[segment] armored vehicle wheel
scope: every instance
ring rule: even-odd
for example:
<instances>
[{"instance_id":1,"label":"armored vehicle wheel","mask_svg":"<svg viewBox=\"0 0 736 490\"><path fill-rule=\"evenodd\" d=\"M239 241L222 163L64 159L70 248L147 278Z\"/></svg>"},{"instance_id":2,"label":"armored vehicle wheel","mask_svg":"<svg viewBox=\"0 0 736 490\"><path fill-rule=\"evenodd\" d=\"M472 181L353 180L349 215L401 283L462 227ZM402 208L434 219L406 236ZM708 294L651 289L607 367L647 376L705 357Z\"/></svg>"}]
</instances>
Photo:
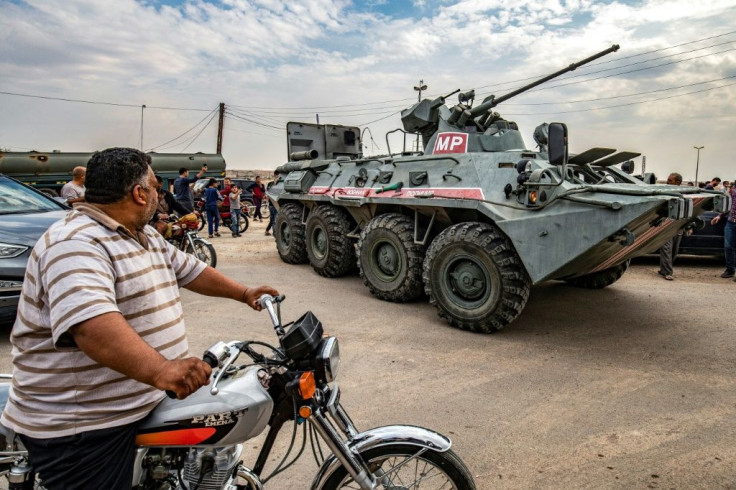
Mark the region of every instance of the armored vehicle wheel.
<instances>
[{"instance_id":1,"label":"armored vehicle wheel","mask_svg":"<svg viewBox=\"0 0 736 490\"><path fill-rule=\"evenodd\" d=\"M306 223L306 247L309 261L316 272L325 277L338 277L344 275L355 268L356 260L354 250L354 240L347 237L353 227L348 213L343 209L330 205L320 205L310 213Z\"/></svg>"},{"instance_id":2,"label":"armored vehicle wheel","mask_svg":"<svg viewBox=\"0 0 736 490\"><path fill-rule=\"evenodd\" d=\"M492 224L470 222L457 224L446 229L433 241L428 250L424 264L424 276L425 290L440 316L445 318L452 326L475 332L490 333L501 329L513 321L522 311L529 297L531 281L509 239Z\"/></svg>"},{"instance_id":3,"label":"armored vehicle wheel","mask_svg":"<svg viewBox=\"0 0 736 490\"><path fill-rule=\"evenodd\" d=\"M308 259L306 249L305 226L302 222L303 206L298 203L287 203L281 207L280 211L276 217L274 232L279 255L284 262L292 264L299 264L306 263Z\"/></svg>"},{"instance_id":4,"label":"armored vehicle wheel","mask_svg":"<svg viewBox=\"0 0 736 490\"><path fill-rule=\"evenodd\" d=\"M602 289L616 282L624 273L628 268L630 261L627 261L616 266L593 273L565 280L570 285L576 287L590 289Z\"/></svg>"},{"instance_id":5,"label":"armored vehicle wheel","mask_svg":"<svg viewBox=\"0 0 736 490\"><path fill-rule=\"evenodd\" d=\"M398 214L384 214L376 217L369 222L361 233L357 248L358 262L361 276L372 294L382 300L401 302L413 300L423 294L422 269L426 247L414 244L414 220L410 217Z\"/></svg>"}]
</instances>

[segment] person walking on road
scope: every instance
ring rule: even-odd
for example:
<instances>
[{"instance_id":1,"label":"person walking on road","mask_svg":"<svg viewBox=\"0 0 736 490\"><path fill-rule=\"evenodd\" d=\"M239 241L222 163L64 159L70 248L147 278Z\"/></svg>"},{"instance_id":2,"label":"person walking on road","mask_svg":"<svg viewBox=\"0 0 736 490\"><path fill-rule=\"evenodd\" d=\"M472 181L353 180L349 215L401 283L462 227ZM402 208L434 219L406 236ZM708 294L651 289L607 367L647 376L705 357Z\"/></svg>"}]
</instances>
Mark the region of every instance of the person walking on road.
<instances>
[{"instance_id":1,"label":"person walking on road","mask_svg":"<svg viewBox=\"0 0 736 490\"><path fill-rule=\"evenodd\" d=\"M217 190L218 180L211 177L205 190L205 207L208 225L208 238L220 237L219 228L220 214L219 216L218 205L222 197Z\"/></svg>"},{"instance_id":2,"label":"person walking on road","mask_svg":"<svg viewBox=\"0 0 736 490\"><path fill-rule=\"evenodd\" d=\"M254 220L262 221L261 207L265 193L265 188L263 184L260 176L257 176L255 182L249 186L249 190L253 193L253 197L255 209L253 217Z\"/></svg>"},{"instance_id":3,"label":"person walking on road","mask_svg":"<svg viewBox=\"0 0 736 490\"><path fill-rule=\"evenodd\" d=\"M271 236L270 230L274 230L275 234L275 223L277 211L272 201L266 192L265 198L268 200L269 212L269 222L265 231L266 236ZM275 183L279 180L279 171L274 171L273 181L270 182L267 187L267 191Z\"/></svg>"},{"instance_id":4,"label":"person walking on road","mask_svg":"<svg viewBox=\"0 0 736 490\"><path fill-rule=\"evenodd\" d=\"M660 249L660 267L658 274L666 280L670 281L674 280L674 275L673 264L678 252L681 239L682 239L682 232L678 232L678 234L673 237L662 245ZM682 185L682 176L678 173L672 173L668 176L667 185Z\"/></svg>"},{"instance_id":5,"label":"person walking on road","mask_svg":"<svg viewBox=\"0 0 736 490\"><path fill-rule=\"evenodd\" d=\"M63 186L60 193L60 197L64 198L66 202L70 206L78 202L84 202L86 167L79 166L72 169L72 180Z\"/></svg>"},{"instance_id":6,"label":"person walking on road","mask_svg":"<svg viewBox=\"0 0 736 490\"><path fill-rule=\"evenodd\" d=\"M177 201L189 212L194 212L194 201L190 186L193 183L203 176L207 170L207 166L206 164L201 167L200 172L194 177L189 178L189 170L183 167L179 169L179 177L174 182L174 194Z\"/></svg>"},{"instance_id":7,"label":"person walking on road","mask_svg":"<svg viewBox=\"0 0 736 490\"><path fill-rule=\"evenodd\" d=\"M233 237L240 237L239 226L241 215L241 209L240 196L242 191L239 188L237 184L232 184L230 187L230 191L228 195L229 203L229 207L232 225L231 226Z\"/></svg>"},{"instance_id":8,"label":"person walking on road","mask_svg":"<svg viewBox=\"0 0 736 490\"><path fill-rule=\"evenodd\" d=\"M732 201L730 211L715 216L711 221L711 225L716 225L722 219L727 219L724 229L724 247L726 267L725 271L721 274L720 278L734 278L736 270L736 187L732 184L729 191Z\"/></svg>"}]
</instances>

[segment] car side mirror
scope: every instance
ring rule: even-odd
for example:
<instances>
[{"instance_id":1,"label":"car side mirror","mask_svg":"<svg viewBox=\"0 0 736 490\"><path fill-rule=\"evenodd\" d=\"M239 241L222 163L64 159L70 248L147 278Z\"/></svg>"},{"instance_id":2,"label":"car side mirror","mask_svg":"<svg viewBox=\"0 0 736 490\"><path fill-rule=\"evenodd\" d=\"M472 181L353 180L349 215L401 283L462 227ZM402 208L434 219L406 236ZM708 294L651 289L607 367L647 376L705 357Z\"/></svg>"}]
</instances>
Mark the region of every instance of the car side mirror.
<instances>
[{"instance_id":1,"label":"car side mirror","mask_svg":"<svg viewBox=\"0 0 736 490\"><path fill-rule=\"evenodd\" d=\"M550 164L557 166L562 166L566 165L568 158L568 131L566 125L563 123L549 123L549 134L548 138L549 144L548 148Z\"/></svg>"}]
</instances>

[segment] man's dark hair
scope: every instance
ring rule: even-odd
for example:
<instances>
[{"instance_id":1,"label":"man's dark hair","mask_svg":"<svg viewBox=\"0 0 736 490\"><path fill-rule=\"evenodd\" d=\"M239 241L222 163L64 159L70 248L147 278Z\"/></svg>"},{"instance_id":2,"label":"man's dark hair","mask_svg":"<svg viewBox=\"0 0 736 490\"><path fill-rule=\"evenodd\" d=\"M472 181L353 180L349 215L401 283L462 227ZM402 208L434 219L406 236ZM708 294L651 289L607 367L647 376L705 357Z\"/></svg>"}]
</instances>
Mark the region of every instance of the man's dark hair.
<instances>
[{"instance_id":1,"label":"man's dark hair","mask_svg":"<svg viewBox=\"0 0 736 490\"><path fill-rule=\"evenodd\" d=\"M85 200L89 203L98 204L109 204L119 202L147 175L151 160L150 156L136 149L128 148L110 148L93 154L87 165Z\"/></svg>"},{"instance_id":2,"label":"man's dark hair","mask_svg":"<svg viewBox=\"0 0 736 490\"><path fill-rule=\"evenodd\" d=\"M187 168L181 167L179 170L179 174L180 176L187 172L188 170Z\"/></svg>"},{"instance_id":3,"label":"man's dark hair","mask_svg":"<svg viewBox=\"0 0 736 490\"><path fill-rule=\"evenodd\" d=\"M722 182L720 178L719 177L715 177L711 180L719 183L721 183Z\"/></svg>"},{"instance_id":4,"label":"man's dark hair","mask_svg":"<svg viewBox=\"0 0 736 490\"><path fill-rule=\"evenodd\" d=\"M217 183L217 179L213 178L210 178L207 185L208 187L212 186L212 185Z\"/></svg>"},{"instance_id":5,"label":"man's dark hair","mask_svg":"<svg viewBox=\"0 0 736 490\"><path fill-rule=\"evenodd\" d=\"M678 173L674 172L670 174L670 177L673 177L673 180L677 183L675 184L680 185L682 182L682 175Z\"/></svg>"}]
</instances>

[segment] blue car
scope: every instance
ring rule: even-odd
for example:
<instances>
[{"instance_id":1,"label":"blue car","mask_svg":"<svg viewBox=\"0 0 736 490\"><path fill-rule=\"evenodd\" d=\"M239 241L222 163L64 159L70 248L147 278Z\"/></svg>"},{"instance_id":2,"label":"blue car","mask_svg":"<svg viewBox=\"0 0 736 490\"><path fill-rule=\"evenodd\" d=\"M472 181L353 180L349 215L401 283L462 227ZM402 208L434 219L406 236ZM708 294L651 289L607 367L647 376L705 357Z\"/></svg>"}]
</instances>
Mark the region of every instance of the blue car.
<instances>
[{"instance_id":1,"label":"blue car","mask_svg":"<svg viewBox=\"0 0 736 490\"><path fill-rule=\"evenodd\" d=\"M69 208L40 192L6 176L0 175L0 324L11 323L15 317L28 259L34 245L51 224L65 216Z\"/></svg>"}]
</instances>

